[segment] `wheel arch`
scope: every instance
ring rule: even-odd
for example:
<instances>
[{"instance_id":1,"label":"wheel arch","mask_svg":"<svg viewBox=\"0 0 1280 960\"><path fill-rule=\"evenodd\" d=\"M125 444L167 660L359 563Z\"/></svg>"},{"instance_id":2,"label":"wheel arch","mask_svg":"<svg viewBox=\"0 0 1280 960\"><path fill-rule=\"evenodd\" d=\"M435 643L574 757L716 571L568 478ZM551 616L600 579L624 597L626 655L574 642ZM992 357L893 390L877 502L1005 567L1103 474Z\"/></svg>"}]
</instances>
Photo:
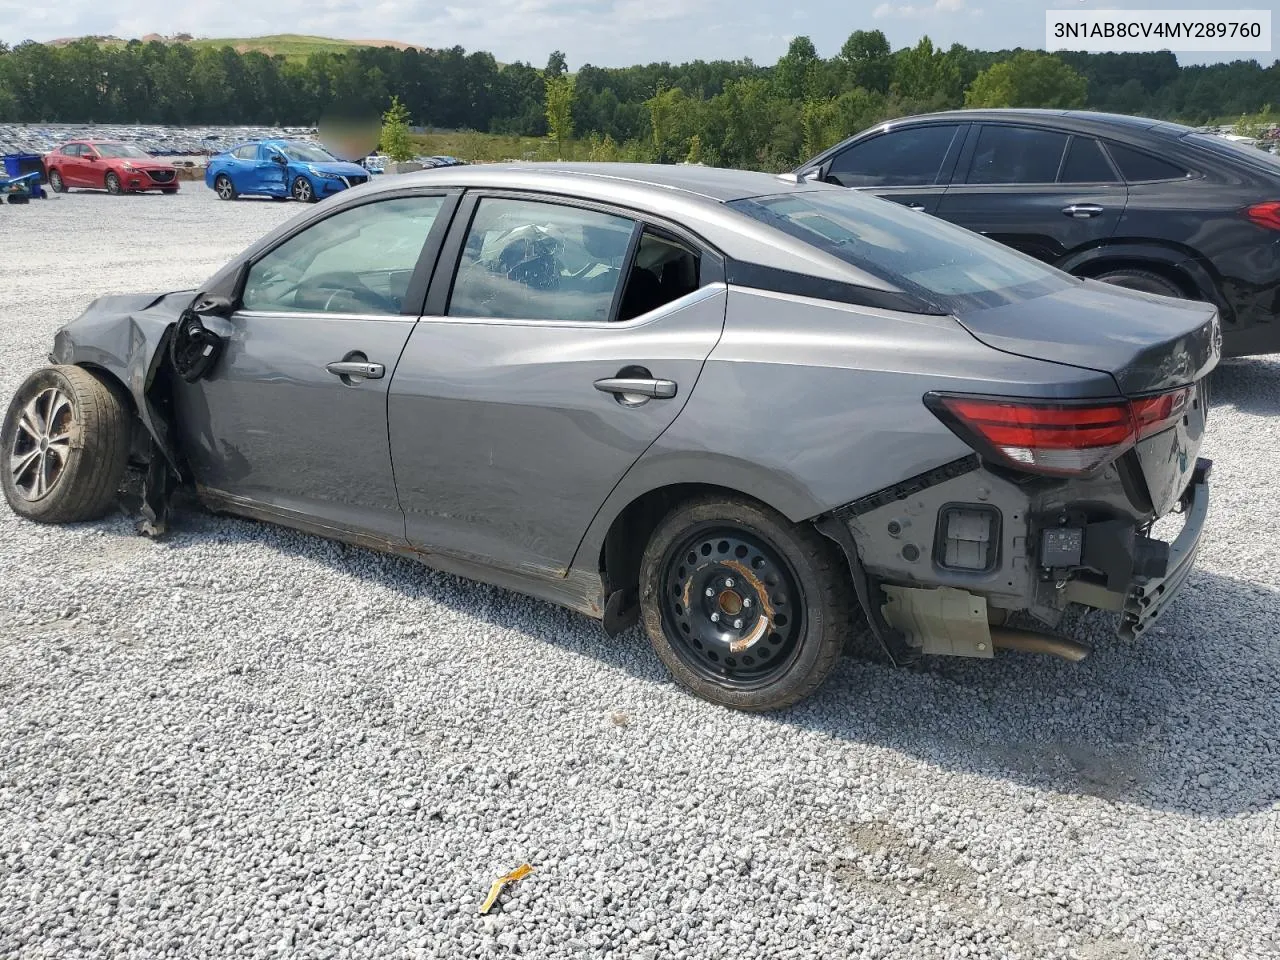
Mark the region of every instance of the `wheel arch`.
<instances>
[{"instance_id":1,"label":"wheel arch","mask_svg":"<svg viewBox=\"0 0 1280 960\"><path fill-rule=\"evenodd\" d=\"M638 611L639 574L645 549L660 521L679 506L692 500L708 497L740 499L771 510L794 522L798 519L782 506L777 498L765 495L758 489L747 489L749 485L730 486L720 482L698 481L681 481L656 485L634 495L618 508L598 517L578 551L582 565L592 567L599 573L605 602L604 625L609 634L616 634L635 622Z\"/></svg>"},{"instance_id":2,"label":"wheel arch","mask_svg":"<svg viewBox=\"0 0 1280 960\"><path fill-rule=\"evenodd\" d=\"M1193 252L1184 248L1153 243L1107 243L1068 255L1055 264L1060 269L1079 277L1092 278L1114 270L1131 269L1154 273L1174 284L1189 298L1210 302L1217 306L1226 319L1230 308L1220 290L1219 281L1209 265Z\"/></svg>"}]
</instances>

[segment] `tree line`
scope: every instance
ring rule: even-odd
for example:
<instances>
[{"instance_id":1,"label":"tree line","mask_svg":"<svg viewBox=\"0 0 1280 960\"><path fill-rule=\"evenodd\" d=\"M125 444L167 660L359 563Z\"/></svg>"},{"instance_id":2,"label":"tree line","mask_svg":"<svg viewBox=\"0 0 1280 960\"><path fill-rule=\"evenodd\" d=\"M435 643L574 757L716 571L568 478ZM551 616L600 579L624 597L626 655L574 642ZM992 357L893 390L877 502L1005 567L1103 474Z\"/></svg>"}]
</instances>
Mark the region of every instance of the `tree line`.
<instances>
[{"instance_id":1,"label":"tree line","mask_svg":"<svg viewBox=\"0 0 1280 960\"><path fill-rule=\"evenodd\" d=\"M184 124L310 125L332 110L379 115L396 96L419 126L551 138L560 152L568 139L597 159L685 160L764 169L782 169L865 127L893 116L967 106L1079 107L1202 123L1280 107L1280 62L1264 68L1255 61L1180 67L1172 53L1092 54L935 47L927 36L913 46L893 50L882 32L858 30L829 58L820 57L809 37L797 37L774 65L759 65L748 59L604 68L586 64L571 73L563 53L556 52L541 70L527 63L499 64L491 54L455 48L435 50L367 48L309 54L305 59L157 41L107 45L87 38L59 47L31 42L0 48L0 121Z\"/></svg>"}]
</instances>

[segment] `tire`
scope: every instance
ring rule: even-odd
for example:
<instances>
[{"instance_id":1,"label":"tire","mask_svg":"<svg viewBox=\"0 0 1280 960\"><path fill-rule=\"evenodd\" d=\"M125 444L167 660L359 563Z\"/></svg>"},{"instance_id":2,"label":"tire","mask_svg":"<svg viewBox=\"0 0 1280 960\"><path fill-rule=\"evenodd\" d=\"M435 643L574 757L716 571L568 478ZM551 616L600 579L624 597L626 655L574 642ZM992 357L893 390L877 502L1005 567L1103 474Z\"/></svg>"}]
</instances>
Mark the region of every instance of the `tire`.
<instances>
[{"instance_id":1,"label":"tire","mask_svg":"<svg viewBox=\"0 0 1280 960\"><path fill-rule=\"evenodd\" d=\"M1181 299L1186 299L1185 293L1174 283L1161 275L1150 271L1135 269L1121 269L1097 275L1096 280L1129 289Z\"/></svg>"},{"instance_id":2,"label":"tire","mask_svg":"<svg viewBox=\"0 0 1280 960\"><path fill-rule=\"evenodd\" d=\"M776 512L744 499L704 498L679 505L658 524L643 554L640 576L641 619L654 650L681 686L718 705L755 712L786 709L811 695L822 685L839 660L853 623L852 585L845 561L834 544L811 527L792 524Z\"/></svg>"},{"instance_id":3,"label":"tire","mask_svg":"<svg viewBox=\"0 0 1280 960\"><path fill-rule=\"evenodd\" d=\"M237 200L239 194L233 182L229 176L224 173L216 176L214 182L214 189L219 199L227 201Z\"/></svg>"},{"instance_id":4,"label":"tire","mask_svg":"<svg viewBox=\"0 0 1280 960\"><path fill-rule=\"evenodd\" d=\"M56 193L63 193L67 191L67 188L61 174L58 170L54 169L49 171L48 178L49 188Z\"/></svg>"},{"instance_id":5,"label":"tire","mask_svg":"<svg viewBox=\"0 0 1280 960\"><path fill-rule=\"evenodd\" d=\"M163 189L161 192L166 195L174 195L178 192L178 188L172 188L170 189Z\"/></svg>"},{"instance_id":6,"label":"tire","mask_svg":"<svg viewBox=\"0 0 1280 960\"><path fill-rule=\"evenodd\" d=\"M124 192L118 175L111 170L105 175L104 182L105 189L108 193L114 195L119 195Z\"/></svg>"},{"instance_id":7,"label":"tire","mask_svg":"<svg viewBox=\"0 0 1280 960\"><path fill-rule=\"evenodd\" d=\"M20 386L11 401L0 430L4 469L0 473L0 486L12 511L28 519L48 523L81 522L100 518L110 510L127 468L134 419L123 392L77 366L52 366L36 371Z\"/></svg>"},{"instance_id":8,"label":"tire","mask_svg":"<svg viewBox=\"0 0 1280 960\"><path fill-rule=\"evenodd\" d=\"M317 197L313 186L307 177L299 175L293 182L291 189L291 195L294 200L307 203L312 203L317 201Z\"/></svg>"}]
</instances>

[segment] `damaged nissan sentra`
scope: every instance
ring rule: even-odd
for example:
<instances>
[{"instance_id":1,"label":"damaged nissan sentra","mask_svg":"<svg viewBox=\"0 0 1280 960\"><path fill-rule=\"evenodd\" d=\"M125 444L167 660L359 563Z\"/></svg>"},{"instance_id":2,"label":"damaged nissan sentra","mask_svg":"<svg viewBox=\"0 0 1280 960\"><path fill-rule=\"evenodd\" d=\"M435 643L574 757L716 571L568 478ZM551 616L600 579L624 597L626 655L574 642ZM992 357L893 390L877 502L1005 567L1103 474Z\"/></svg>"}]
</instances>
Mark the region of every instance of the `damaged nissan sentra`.
<instances>
[{"instance_id":1,"label":"damaged nissan sentra","mask_svg":"<svg viewBox=\"0 0 1280 960\"><path fill-rule=\"evenodd\" d=\"M128 472L142 477L135 507L142 532L162 533L172 493L186 487L208 508L409 556L436 567L559 603L601 620L611 635L638 621L679 683L713 702L751 711L789 707L821 685L861 616L896 664L935 654L990 658L999 647L1079 658L1088 648L1054 632L1072 604L1115 612L1122 637L1139 638L1168 607L1190 572L1207 513L1210 464L1197 456L1207 415L1206 377L1221 355L1215 308L1078 280L963 229L855 191L768 175L697 167L563 164L452 168L397 177L342 193L277 228L195 291L101 298L56 335L50 363L20 386L3 421L5 499L19 515L48 523L93 520L113 508ZM1184 517L1171 543L1151 537L1153 521L1176 510Z\"/></svg>"}]
</instances>

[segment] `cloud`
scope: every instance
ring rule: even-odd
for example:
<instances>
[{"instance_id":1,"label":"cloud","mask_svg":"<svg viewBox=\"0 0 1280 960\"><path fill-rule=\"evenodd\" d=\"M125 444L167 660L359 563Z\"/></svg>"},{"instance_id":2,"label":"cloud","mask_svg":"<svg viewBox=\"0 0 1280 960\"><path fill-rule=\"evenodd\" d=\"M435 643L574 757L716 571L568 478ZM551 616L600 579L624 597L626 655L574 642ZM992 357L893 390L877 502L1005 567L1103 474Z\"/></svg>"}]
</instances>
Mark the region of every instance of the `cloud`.
<instances>
[{"instance_id":1,"label":"cloud","mask_svg":"<svg viewBox=\"0 0 1280 960\"><path fill-rule=\"evenodd\" d=\"M883 2L873 10L873 17L877 19L889 18L922 20L941 14L957 13L966 9L966 0L935 0L930 4L903 4Z\"/></svg>"}]
</instances>

